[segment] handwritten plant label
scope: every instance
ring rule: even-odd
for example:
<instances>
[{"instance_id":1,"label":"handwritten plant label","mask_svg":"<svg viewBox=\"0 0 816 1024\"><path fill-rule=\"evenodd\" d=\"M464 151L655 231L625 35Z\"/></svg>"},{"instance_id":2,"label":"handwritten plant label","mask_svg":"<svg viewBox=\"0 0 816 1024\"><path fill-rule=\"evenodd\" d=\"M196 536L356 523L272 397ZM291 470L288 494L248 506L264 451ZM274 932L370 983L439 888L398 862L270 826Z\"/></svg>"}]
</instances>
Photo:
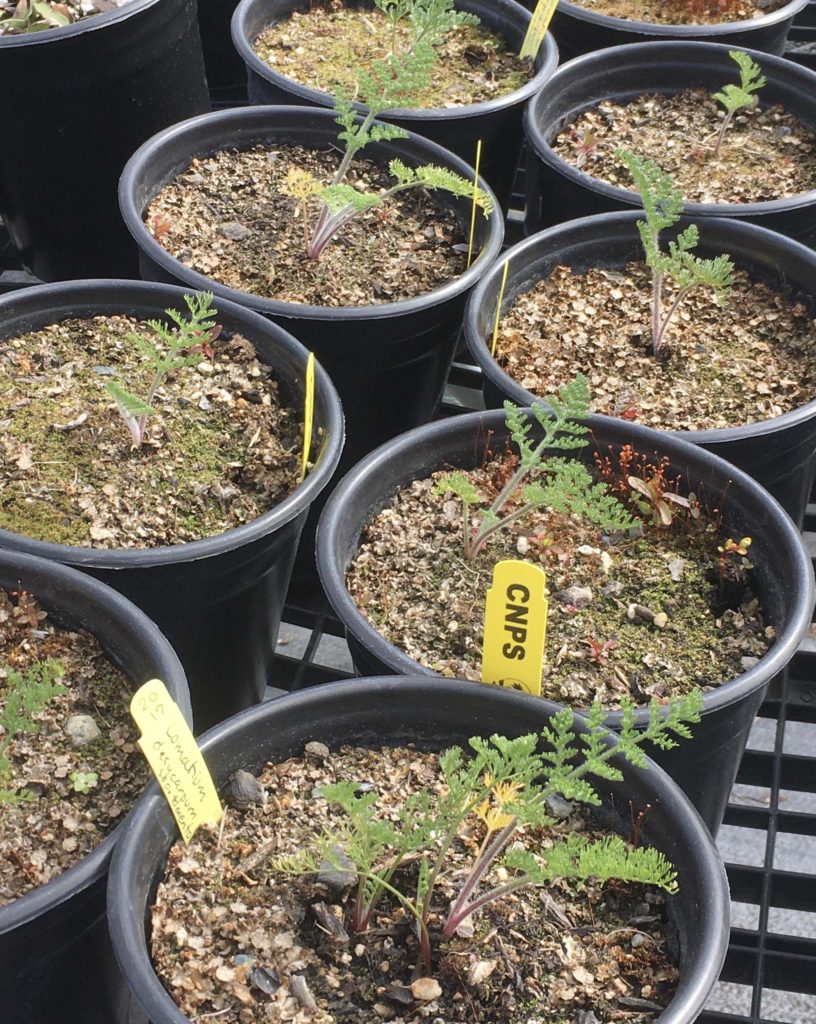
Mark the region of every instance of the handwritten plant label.
<instances>
[{"instance_id":1,"label":"handwritten plant label","mask_svg":"<svg viewBox=\"0 0 816 1024\"><path fill-rule=\"evenodd\" d=\"M531 19L519 55L522 59L528 57L534 59L543 40L557 6L558 0L539 0Z\"/></svg>"},{"instance_id":2,"label":"handwritten plant label","mask_svg":"<svg viewBox=\"0 0 816 1024\"><path fill-rule=\"evenodd\" d=\"M305 381L304 437L301 473L301 482L306 479L313 429L315 381L315 357L313 352L309 352L307 363Z\"/></svg>"},{"instance_id":3,"label":"handwritten plant label","mask_svg":"<svg viewBox=\"0 0 816 1024\"><path fill-rule=\"evenodd\" d=\"M503 560L494 566L493 583L487 594L483 640L482 682L495 684L519 690L536 696L540 695L543 655L546 637L548 602L546 595L546 574L540 567L520 560Z\"/></svg>"},{"instance_id":4,"label":"handwritten plant label","mask_svg":"<svg viewBox=\"0 0 816 1024\"><path fill-rule=\"evenodd\" d=\"M163 682L156 678L147 682L137 690L131 701L130 711L142 734L138 743L160 785L169 804L185 843L189 842L201 823L220 822L222 811L220 800L206 764L193 736L180 710L170 696Z\"/></svg>"}]
</instances>

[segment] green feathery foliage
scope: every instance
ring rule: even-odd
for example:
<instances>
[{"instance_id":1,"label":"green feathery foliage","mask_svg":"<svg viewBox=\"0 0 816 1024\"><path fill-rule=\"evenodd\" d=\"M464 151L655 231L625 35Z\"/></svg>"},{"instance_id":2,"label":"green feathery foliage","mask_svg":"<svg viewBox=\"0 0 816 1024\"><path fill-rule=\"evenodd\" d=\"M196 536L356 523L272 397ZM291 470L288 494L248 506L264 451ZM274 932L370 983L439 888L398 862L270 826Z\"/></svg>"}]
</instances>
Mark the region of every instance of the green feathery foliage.
<instances>
[{"instance_id":1,"label":"green feathery foliage","mask_svg":"<svg viewBox=\"0 0 816 1024\"><path fill-rule=\"evenodd\" d=\"M153 377L145 400L113 382L107 382L106 387L127 427L136 446L141 446L145 438L147 419L153 412L153 402L158 389L171 372L182 367L201 363L204 353L220 332L214 319L218 312L212 307L213 296L210 292L184 296L189 312L189 319L174 309L165 310L166 314L175 326L170 327L158 320L147 320L148 324L158 339L159 344L155 344L146 336L132 332L127 337L143 354L153 367Z\"/></svg>"},{"instance_id":2,"label":"green feathery foliage","mask_svg":"<svg viewBox=\"0 0 816 1024\"><path fill-rule=\"evenodd\" d=\"M721 306L727 302L731 287L734 267L730 257L724 254L711 259L700 258L692 253L700 240L697 225L690 225L669 242L667 253L660 248L660 232L679 221L684 203L682 192L675 188L671 179L656 163L641 158L626 150L618 150L616 154L628 167L644 207L645 218L637 224L647 263L652 272L652 343L654 355L660 356L666 347L666 331L671 320L685 296L696 287L707 287L713 291L716 303ZM674 284L675 296L667 312L663 313L665 283L668 279Z\"/></svg>"},{"instance_id":3,"label":"green feathery foliage","mask_svg":"<svg viewBox=\"0 0 816 1024\"><path fill-rule=\"evenodd\" d=\"M37 663L24 673L7 669L5 689L0 690L0 768L0 804L20 802L31 797L13 788L7 789L2 785L10 775L11 767L8 757L9 748L15 736L23 734L33 734L39 732L39 725L35 717L55 697L68 691L58 680L66 674L61 664L53 658Z\"/></svg>"},{"instance_id":4,"label":"green feathery foliage","mask_svg":"<svg viewBox=\"0 0 816 1024\"><path fill-rule=\"evenodd\" d=\"M647 741L666 749L676 745L675 736L689 737L689 724L699 721L703 696L697 691L663 705L653 702L645 730L634 728L634 706L626 702L620 736L614 736L603 725L605 711L597 701L588 712L586 731L576 738L571 710L563 708L538 735L471 737L469 757L458 746L441 753L438 764L446 786L432 793L423 790L412 795L396 813L390 807L388 820L378 814L376 793L357 794L358 784L346 782L324 787L321 794L345 812L347 824L316 839L314 848L272 862L272 869L293 873L313 873L326 864L356 872L358 887L352 926L361 932L370 925L378 900L388 891L416 918L425 967L430 969L432 959L428 926L434 893L462 824L473 814L485 825L485 836L445 918L441 938L450 938L462 922L486 905L524 886L546 884L560 877L580 882L615 878L655 885L673 893L677 888L676 875L665 856L653 848L635 848L616 835L593 841L573 833L547 850L527 851L517 837L521 827L550 824L546 800L554 793L597 806L602 802L587 775L620 781L623 772L610 761L619 755L638 767L647 766L643 746ZM409 856L420 864L414 898L401 891L394 872ZM505 869L491 889L487 879L497 864Z\"/></svg>"},{"instance_id":5,"label":"green feathery foliage","mask_svg":"<svg viewBox=\"0 0 816 1024\"><path fill-rule=\"evenodd\" d=\"M533 415L544 432L539 441L531 438L533 424L526 411L508 402L504 403L508 429L519 454L518 467L502 490L474 524L471 509L484 500L463 471L454 471L441 477L433 489L439 495L455 494L463 504L463 544L465 556L472 561L494 533L526 518L536 508L547 507L556 512L575 514L598 526L612 530L627 530L638 523L619 501L608 493L604 484L594 483L588 470L580 460L566 460L552 453L579 449L586 445L588 430L584 422L589 414L589 388L585 377L580 374L559 389L559 396L546 396L546 404L537 403L532 406ZM506 508L519 495L523 501L511 512Z\"/></svg>"},{"instance_id":6,"label":"green feathery foliage","mask_svg":"<svg viewBox=\"0 0 816 1024\"><path fill-rule=\"evenodd\" d=\"M740 84L727 83L720 91L713 94L713 98L725 108L725 114L713 153L715 160L719 155L723 139L735 113L740 110L754 105L756 101L754 94L765 85L767 80L761 72L761 68L745 51L729 51L729 56L737 63L740 74Z\"/></svg>"}]
</instances>

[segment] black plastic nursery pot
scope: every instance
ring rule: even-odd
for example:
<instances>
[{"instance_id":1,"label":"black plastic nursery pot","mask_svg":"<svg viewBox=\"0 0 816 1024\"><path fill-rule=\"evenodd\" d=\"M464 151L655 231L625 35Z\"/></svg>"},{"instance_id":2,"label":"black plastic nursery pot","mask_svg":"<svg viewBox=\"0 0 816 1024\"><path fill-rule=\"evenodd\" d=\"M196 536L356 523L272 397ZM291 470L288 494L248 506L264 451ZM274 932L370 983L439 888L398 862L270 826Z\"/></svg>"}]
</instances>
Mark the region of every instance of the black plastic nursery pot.
<instances>
[{"instance_id":1,"label":"black plastic nursery pot","mask_svg":"<svg viewBox=\"0 0 816 1024\"><path fill-rule=\"evenodd\" d=\"M733 463L764 486L775 497L801 529L816 470L816 399L782 416L734 428L676 432L674 436L693 442ZM642 216L634 212L593 216L553 227L521 242L507 252L508 274L502 306L508 310L518 295L532 288L558 265L570 265L577 273L594 267L619 268L643 258L637 224ZM732 256L737 267L748 270L752 277L804 301L812 311L816 305L816 252L775 232L737 221L711 218L700 222L700 252L711 257L725 252ZM487 407L499 408L506 399L523 406L542 400L512 379L489 353L502 274L503 263L492 268L473 292L466 310L464 332L471 353L483 372L483 388ZM690 221L685 218L678 225L678 231Z\"/></svg>"},{"instance_id":2,"label":"black plastic nursery pot","mask_svg":"<svg viewBox=\"0 0 816 1024\"><path fill-rule=\"evenodd\" d=\"M776 501L747 475L705 450L669 434L608 417L592 416L588 421L593 438L583 457L591 460L591 451L630 444L640 453L658 452L670 459L667 476L681 476L696 494L728 495L723 510L723 528L735 536L752 535L753 585L768 620L776 629L776 642L754 667L705 694L703 717L692 738L673 751L648 750L687 794L714 835L718 829L754 717L770 680L777 676L793 656L810 623L814 600L813 571L797 530ZM333 493L320 520L317 542L318 569L328 599L343 624L358 675L388 673L436 675L382 637L355 604L346 587L346 573L358 549L362 528L390 501L397 490L442 468L473 469L483 461L488 446L499 453L510 439L502 410L466 415L418 428L379 448L350 472ZM610 712L605 721L613 729L620 725L620 712ZM648 710L638 710L638 724L646 724ZM540 436L540 426L534 421L532 437Z\"/></svg>"},{"instance_id":3,"label":"black plastic nursery pot","mask_svg":"<svg viewBox=\"0 0 816 1024\"><path fill-rule=\"evenodd\" d=\"M145 144L128 163L120 184L120 201L125 222L139 245L142 277L152 280L163 280L213 292L218 300L225 298L255 310L289 330L322 361L341 397L346 423L347 438L342 465L349 466L386 439L432 418L439 406L461 324L467 293L499 253L503 236L503 220L497 207L488 219L477 215L474 245L479 254L462 276L424 295L399 302L355 307L321 307L289 303L234 290L206 277L174 258L153 238L142 219L152 198L195 159L224 149L286 143L324 149L336 144L337 128L332 111L301 107L255 107L223 111L192 119L164 131ZM411 165L434 162L473 180L473 170L453 154L413 134L407 139L366 146L365 157L386 163L396 157ZM453 205L467 233L470 222L470 201L445 196L434 201Z\"/></svg>"},{"instance_id":4,"label":"black plastic nursery pot","mask_svg":"<svg viewBox=\"0 0 816 1024\"><path fill-rule=\"evenodd\" d=\"M587 55L565 64L530 103L524 116L527 140L525 233L530 234L562 221L603 212L642 208L638 193L597 179L558 156L550 146L556 136L585 111L606 100L624 104L646 93L674 94L698 87L712 93L734 78L735 65L727 46L690 42L659 42L614 48ZM797 195L780 199L749 203L685 203L684 211L689 218L726 217L748 221L799 239L816 228L816 188ZM816 74L789 61L752 51L768 80L761 93L762 106L779 104L811 129L816 129Z\"/></svg>"},{"instance_id":5,"label":"black plastic nursery pot","mask_svg":"<svg viewBox=\"0 0 816 1024\"><path fill-rule=\"evenodd\" d=\"M535 61L535 73L526 84L508 94L488 101L461 107L442 107L427 109L396 109L383 115L382 119L399 125L447 148L469 164L474 163L478 139L483 140L480 173L494 192L503 208L507 208L523 139L522 116L525 104L553 74L558 63L558 51L552 35L547 33ZM246 65L248 94L251 104L296 104L331 107L334 101L330 93L300 84L274 70L255 53L253 44L258 35L271 25L290 17L292 12L309 10L311 0L241 0L234 15L232 28L234 44ZM531 15L514 0L458 0L455 6L478 16L482 25L502 37L515 52L521 48ZM373 0L346 0L349 6L373 7ZM355 104L362 113L367 108Z\"/></svg>"},{"instance_id":6,"label":"black plastic nursery pot","mask_svg":"<svg viewBox=\"0 0 816 1024\"><path fill-rule=\"evenodd\" d=\"M203 736L200 745L218 787L239 767L257 774L269 760L278 761L302 752L305 742L316 740L333 747L345 744L392 746L410 742L431 750L466 744L469 736L499 733L511 737L542 729L556 709L556 705L494 688L474 687L457 681L391 677L333 683L255 708L234 717ZM596 782L605 804L622 808L652 806L644 821L644 841L662 850L678 870L679 892L668 902L668 932L679 961L681 978L675 997L654 1024L689 1024L697 1018L717 977L726 953L729 911L726 875L709 835L686 799L657 766L636 770L620 761L625 779L619 783ZM149 908L164 870L167 852L179 834L162 796L156 793L135 815L116 854L109 883L109 920L117 956L137 999L154 1024L186 1024L187 1020L155 976L148 951ZM628 835L629 818L610 815L607 825ZM584 729L576 716L576 731Z\"/></svg>"},{"instance_id":7,"label":"black plastic nursery pot","mask_svg":"<svg viewBox=\"0 0 816 1024\"><path fill-rule=\"evenodd\" d=\"M683 41L696 40L723 44L733 48L750 48L772 54L782 55L787 35L794 18L807 4L808 0L792 0L773 11L745 21L712 24L672 25L618 18L605 15L566 0L559 0L550 28L556 37L564 61L580 55L615 46L661 40Z\"/></svg>"},{"instance_id":8,"label":"black plastic nursery pot","mask_svg":"<svg viewBox=\"0 0 816 1024\"><path fill-rule=\"evenodd\" d=\"M105 915L107 873L113 848L126 827L124 821L79 863L43 886L0 908L0 1002L4 1024L130 1024L133 999L117 966L109 938ZM189 723L191 719L188 689L180 661L154 623L117 592L81 572L25 554L0 550L0 587L9 590L25 590L34 595L54 623L69 629L85 629L96 637L112 662L124 672L134 690L150 678L162 678Z\"/></svg>"},{"instance_id":9,"label":"black plastic nursery pot","mask_svg":"<svg viewBox=\"0 0 816 1024\"><path fill-rule=\"evenodd\" d=\"M0 213L26 266L41 280L102 276L137 276L137 253L118 213L116 191L119 175L134 149L162 127L209 109L196 13L196 0L131 0L126 5L66 27L16 36L0 36L0 93L3 97L3 141L0 147Z\"/></svg>"},{"instance_id":10,"label":"black plastic nursery pot","mask_svg":"<svg viewBox=\"0 0 816 1024\"><path fill-rule=\"evenodd\" d=\"M281 503L251 522L211 538L159 548L105 550L48 543L0 529L0 547L25 551L76 567L108 583L131 600L157 622L178 653L189 680L197 732L262 699L298 541L310 505L328 483L338 463L343 442L342 413L337 395L325 371L318 363L315 376L314 429L310 460L314 463L305 480ZM0 300L0 337L11 337L66 318L110 314L158 317L168 307L183 308L183 290L172 286L130 281L80 281L24 289ZM240 333L254 344L261 358L274 369L284 400L303 409L307 352L294 338L267 320L219 297L215 305L224 331Z\"/></svg>"},{"instance_id":11,"label":"black plastic nursery pot","mask_svg":"<svg viewBox=\"0 0 816 1024\"><path fill-rule=\"evenodd\" d=\"M245 65L232 43L230 28L237 0L198 0L198 20L207 79L213 101L246 99L246 78Z\"/></svg>"}]
</instances>

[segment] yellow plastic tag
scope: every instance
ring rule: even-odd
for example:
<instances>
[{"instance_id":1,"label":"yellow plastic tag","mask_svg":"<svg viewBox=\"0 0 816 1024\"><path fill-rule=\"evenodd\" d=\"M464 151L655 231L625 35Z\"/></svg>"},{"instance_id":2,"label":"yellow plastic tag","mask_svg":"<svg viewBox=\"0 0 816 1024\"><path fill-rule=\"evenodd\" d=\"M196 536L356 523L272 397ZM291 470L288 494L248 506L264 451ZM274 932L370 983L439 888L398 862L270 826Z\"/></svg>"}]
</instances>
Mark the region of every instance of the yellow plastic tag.
<instances>
[{"instance_id":1,"label":"yellow plastic tag","mask_svg":"<svg viewBox=\"0 0 816 1024\"><path fill-rule=\"evenodd\" d=\"M482 682L495 684L519 690L537 696L541 694L541 680L547 621L546 574L540 567L520 560L505 560L494 565L493 584L487 594L483 640Z\"/></svg>"},{"instance_id":2,"label":"yellow plastic tag","mask_svg":"<svg viewBox=\"0 0 816 1024\"><path fill-rule=\"evenodd\" d=\"M305 387L304 434L301 478L301 482L306 479L312 436L314 412L315 368L315 360L314 353L310 352L308 357L306 370Z\"/></svg>"},{"instance_id":3,"label":"yellow plastic tag","mask_svg":"<svg viewBox=\"0 0 816 1024\"><path fill-rule=\"evenodd\" d=\"M509 260L506 260L503 267L501 282L497 302L496 312L491 347L491 356L495 358L499 329L499 325L504 294L508 274L509 264Z\"/></svg>"},{"instance_id":4,"label":"yellow plastic tag","mask_svg":"<svg viewBox=\"0 0 816 1024\"><path fill-rule=\"evenodd\" d=\"M467 262L467 267L470 267L472 259L476 220L479 175L482 147L482 141L480 138L477 143L474 173L472 205L470 227Z\"/></svg>"},{"instance_id":5,"label":"yellow plastic tag","mask_svg":"<svg viewBox=\"0 0 816 1024\"><path fill-rule=\"evenodd\" d=\"M539 0L531 19L519 55L522 59L528 57L534 59L543 40L557 6L558 0Z\"/></svg>"},{"instance_id":6,"label":"yellow plastic tag","mask_svg":"<svg viewBox=\"0 0 816 1024\"><path fill-rule=\"evenodd\" d=\"M222 816L222 807L209 771L193 736L180 710L170 696L163 682L156 678L147 682L137 690L131 701L130 711L142 734L138 742L165 795L185 842L189 842L201 823L218 823Z\"/></svg>"}]
</instances>

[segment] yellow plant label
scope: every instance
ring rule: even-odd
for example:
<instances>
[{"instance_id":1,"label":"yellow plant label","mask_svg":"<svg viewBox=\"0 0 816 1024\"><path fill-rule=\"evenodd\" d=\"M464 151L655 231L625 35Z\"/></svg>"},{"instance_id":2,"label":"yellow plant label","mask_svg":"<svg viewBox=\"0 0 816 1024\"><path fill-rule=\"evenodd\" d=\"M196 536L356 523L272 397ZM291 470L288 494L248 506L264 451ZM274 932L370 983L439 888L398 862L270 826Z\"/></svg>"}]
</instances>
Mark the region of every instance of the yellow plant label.
<instances>
[{"instance_id":1,"label":"yellow plant label","mask_svg":"<svg viewBox=\"0 0 816 1024\"><path fill-rule=\"evenodd\" d=\"M483 640L482 682L504 686L538 696L541 692L541 680L547 621L546 574L540 567L520 560L503 560L494 567L492 586L487 593Z\"/></svg>"},{"instance_id":2,"label":"yellow plant label","mask_svg":"<svg viewBox=\"0 0 816 1024\"><path fill-rule=\"evenodd\" d=\"M301 482L306 479L312 436L314 412L315 370L315 358L314 353L310 351L307 362L305 385L304 437L301 476Z\"/></svg>"},{"instance_id":3,"label":"yellow plant label","mask_svg":"<svg viewBox=\"0 0 816 1024\"><path fill-rule=\"evenodd\" d=\"M130 711L142 734L138 743L161 787L173 813L184 841L188 843L201 823L220 822L222 815L221 803L208 769L191 731L178 707L172 699L162 681L153 678L138 689L131 700Z\"/></svg>"},{"instance_id":4,"label":"yellow plant label","mask_svg":"<svg viewBox=\"0 0 816 1024\"><path fill-rule=\"evenodd\" d=\"M557 6L558 0L539 0L532 17L519 54L522 59L528 57L534 59L543 40Z\"/></svg>"}]
</instances>

